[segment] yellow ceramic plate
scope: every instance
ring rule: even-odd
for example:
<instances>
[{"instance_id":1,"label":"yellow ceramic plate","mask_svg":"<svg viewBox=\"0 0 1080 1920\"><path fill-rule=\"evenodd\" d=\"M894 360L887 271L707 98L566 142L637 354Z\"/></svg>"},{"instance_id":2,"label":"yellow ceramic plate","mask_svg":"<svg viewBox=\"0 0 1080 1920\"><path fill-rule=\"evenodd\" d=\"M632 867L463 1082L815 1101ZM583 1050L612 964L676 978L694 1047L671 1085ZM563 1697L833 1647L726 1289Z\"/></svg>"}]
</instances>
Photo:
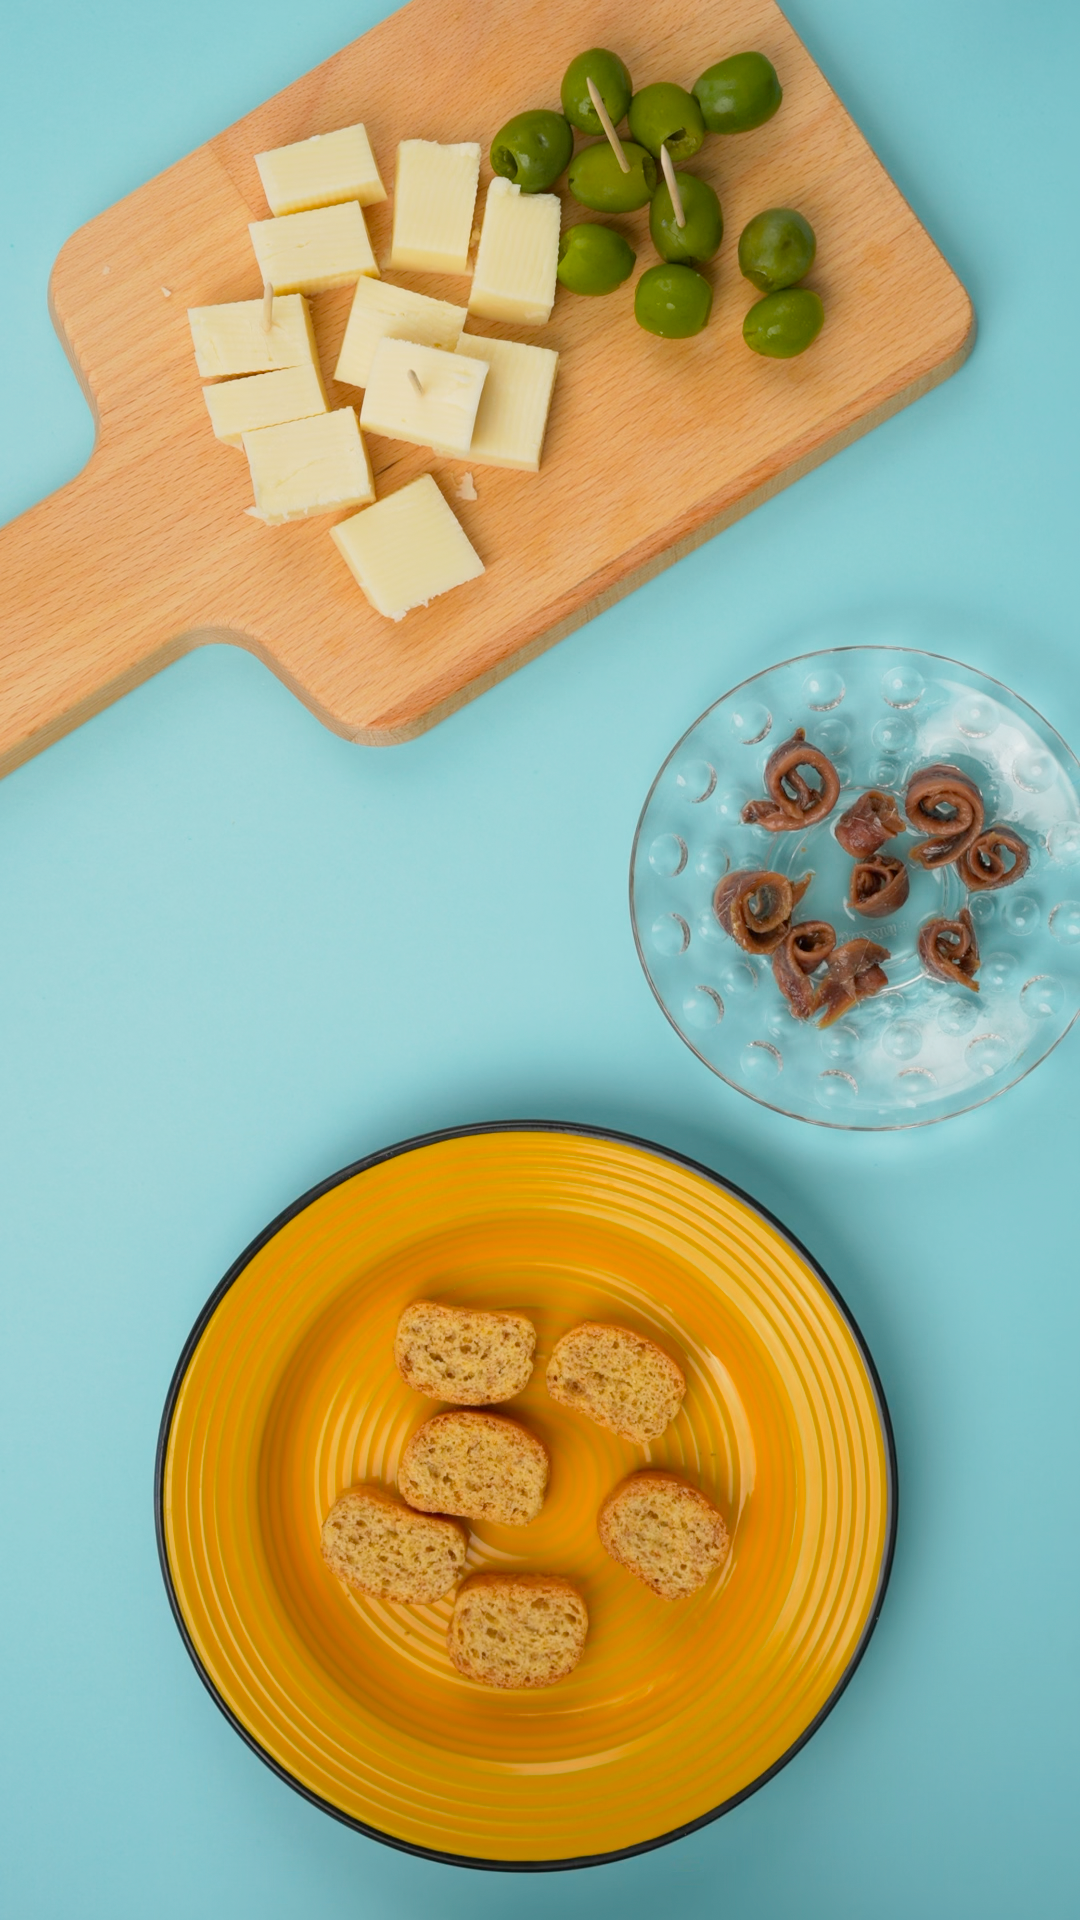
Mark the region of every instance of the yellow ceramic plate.
<instances>
[{"instance_id":1,"label":"yellow ceramic plate","mask_svg":"<svg viewBox=\"0 0 1080 1920\"><path fill-rule=\"evenodd\" d=\"M596 1861L656 1845L716 1816L765 1781L803 1744L835 1702L863 1651L884 1595L895 1527L895 1472L887 1409L863 1342L839 1299L799 1246L762 1211L708 1172L647 1144L577 1129L527 1125L470 1130L409 1143L342 1173L288 1210L239 1260L206 1306L179 1364L164 1416L157 1472L161 1560L178 1624L203 1679L238 1731L286 1781L334 1815L400 1847L476 1865L550 1867ZM539 1361L529 1388L506 1408L543 1437L553 1464L544 1512L529 1528L478 1527L469 1550L473 1567L558 1571L575 1581L587 1600L591 1629L580 1668L550 1691L494 1693L458 1676L444 1651L450 1604L415 1608L349 1596L320 1561L320 1524L339 1492L360 1479L393 1483L405 1439L435 1408L405 1387L392 1364L394 1324L407 1301L433 1296L455 1304L522 1308L537 1324ZM731 1559L696 1597L666 1604L606 1557L595 1534L597 1507L622 1474L648 1463L682 1472L719 1505L734 1535ZM543 1361L560 1333L582 1319L613 1320L651 1335L680 1360L689 1381L683 1411L657 1444L637 1449L547 1399Z\"/></svg>"}]
</instances>

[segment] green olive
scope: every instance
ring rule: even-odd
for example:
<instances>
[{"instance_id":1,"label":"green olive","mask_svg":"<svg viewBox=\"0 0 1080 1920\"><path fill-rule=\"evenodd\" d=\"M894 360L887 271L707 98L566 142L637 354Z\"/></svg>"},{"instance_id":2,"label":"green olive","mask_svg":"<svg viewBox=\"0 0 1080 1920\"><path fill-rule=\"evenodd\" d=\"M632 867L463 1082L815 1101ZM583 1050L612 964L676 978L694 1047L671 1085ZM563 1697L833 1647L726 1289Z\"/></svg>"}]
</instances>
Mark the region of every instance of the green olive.
<instances>
[{"instance_id":1,"label":"green olive","mask_svg":"<svg viewBox=\"0 0 1080 1920\"><path fill-rule=\"evenodd\" d=\"M644 329L663 338L687 338L700 332L708 322L713 298L710 283L688 265L664 264L647 269L639 279L635 292L635 318Z\"/></svg>"},{"instance_id":2,"label":"green olive","mask_svg":"<svg viewBox=\"0 0 1080 1920\"><path fill-rule=\"evenodd\" d=\"M661 146L666 145L673 161L682 162L698 151L704 139L705 127L700 106L693 96L674 84L660 82L646 87L634 95L629 108L628 123L632 138L655 157L659 157Z\"/></svg>"},{"instance_id":3,"label":"green olive","mask_svg":"<svg viewBox=\"0 0 1080 1920\"><path fill-rule=\"evenodd\" d=\"M651 204L649 222L653 244L663 260L670 262L708 261L718 252L723 234L723 215L717 196L711 186L695 176L680 172L675 175L686 223L682 228L678 226L667 181L660 182Z\"/></svg>"},{"instance_id":4,"label":"green olive","mask_svg":"<svg viewBox=\"0 0 1080 1920\"><path fill-rule=\"evenodd\" d=\"M493 172L518 184L524 193L545 191L552 186L568 165L573 151L573 133L563 116L548 110L534 110L519 114L506 123L493 140L490 155Z\"/></svg>"},{"instance_id":5,"label":"green olive","mask_svg":"<svg viewBox=\"0 0 1080 1920\"><path fill-rule=\"evenodd\" d=\"M774 68L765 56L755 51L732 56L715 64L704 72L695 84L693 93L700 105L706 128L711 132L726 134L749 131L762 125L776 113L782 101L782 90Z\"/></svg>"},{"instance_id":6,"label":"green olive","mask_svg":"<svg viewBox=\"0 0 1080 1920\"><path fill-rule=\"evenodd\" d=\"M636 254L622 235L598 223L584 223L566 229L560 238L558 280L571 291L582 295L602 295L611 292L628 278L636 262Z\"/></svg>"},{"instance_id":7,"label":"green olive","mask_svg":"<svg viewBox=\"0 0 1080 1920\"><path fill-rule=\"evenodd\" d=\"M739 239L738 256L740 272L763 293L772 293L792 286L808 273L816 254L816 239L812 228L802 215L791 209L775 208L764 211L748 223Z\"/></svg>"},{"instance_id":8,"label":"green olive","mask_svg":"<svg viewBox=\"0 0 1080 1920\"><path fill-rule=\"evenodd\" d=\"M564 114L571 125L594 136L603 132L602 124L592 104L587 82L591 78L614 125L618 125L625 116L631 101L632 83L626 67L616 54L601 48L594 48L578 56L567 69L562 82L561 97Z\"/></svg>"},{"instance_id":9,"label":"green olive","mask_svg":"<svg viewBox=\"0 0 1080 1920\"><path fill-rule=\"evenodd\" d=\"M633 211L648 204L657 186L657 166L652 156L641 147L630 142L623 142L623 149L630 166L629 173L622 173L612 149L606 140L580 150L570 164L567 180L570 192L579 203L595 211L607 213L623 213Z\"/></svg>"},{"instance_id":10,"label":"green olive","mask_svg":"<svg viewBox=\"0 0 1080 1920\"><path fill-rule=\"evenodd\" d=\"M788 288L769 294L750 308L743 323L743 338L752 350L764 356L783 359L795 357L805 351L816 338L824 322L824 311L819 295L805 288Z\"/></svg>"}]
</instances>

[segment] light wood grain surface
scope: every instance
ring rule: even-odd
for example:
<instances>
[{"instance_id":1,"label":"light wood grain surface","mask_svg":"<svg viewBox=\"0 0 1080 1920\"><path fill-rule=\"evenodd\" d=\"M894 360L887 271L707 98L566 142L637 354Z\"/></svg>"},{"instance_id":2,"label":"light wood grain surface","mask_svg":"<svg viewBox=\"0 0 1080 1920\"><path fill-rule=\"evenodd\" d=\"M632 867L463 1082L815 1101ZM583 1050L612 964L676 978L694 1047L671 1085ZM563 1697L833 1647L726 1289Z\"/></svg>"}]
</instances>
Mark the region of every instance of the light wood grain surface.
<instances>
[{"instance_id":1,"label":"light wood grain surface","mask_svg":"<svg viewBox=\"0 0 1080 1920\"><path fill-rule=\"evenodd\" d=\"M632 15L619 0L597 0L587 13L563 0L416 0L233 127L75 233L58 256L50 291L54 321L96 413L98 443L76 480L0 531L4 608L0 629L0 772L8 771L196 644L225 639L252 649L330 727L354 741L388 745L414 736L950 374L969 352L974 326L968 297L771 0L732 0L713 8L660 0ZM457 502L455 484L467 467L382 438L370 442L380 493L431 470L488 568L483 577L392 624L370 609L333 546L326 517L270 529L244 514L252 495L244 456L212 439L193 357L186 307L260 295L246 223L267 214L254 152L363 119L388 186L398 139L479 140L484 150L511 112L557 102L562 70L585 43L617 47L639 85L665 77L689 85L711 61L751 46L772 58L786 92L779 116L749 136L708 140L691 166L717 187L727 222L710 328L690 342L660 342L634 324L631 283L607 299L579 299L560 289L550 325L530 330L468 322L472 331L552 345L563 355L540 475L475 468L476 502ZM803 360L759 360L741 342L741 321L755 294L736 270L737 235L752 214L777 203L800 207L818 233L818 258L809 280L826 302L827 326ZM323 367L332 372L352 290L313 299ZM394 274L399 283L465 304L465 279ZM645 211L617 221L638 249L638 272L653 263ZM377 258L389 255L390 204L368 210ZM358 392L327 382L332 404L359 403ZM590 217L567 198L565 220Z\"/></svg>"}]
</instances>

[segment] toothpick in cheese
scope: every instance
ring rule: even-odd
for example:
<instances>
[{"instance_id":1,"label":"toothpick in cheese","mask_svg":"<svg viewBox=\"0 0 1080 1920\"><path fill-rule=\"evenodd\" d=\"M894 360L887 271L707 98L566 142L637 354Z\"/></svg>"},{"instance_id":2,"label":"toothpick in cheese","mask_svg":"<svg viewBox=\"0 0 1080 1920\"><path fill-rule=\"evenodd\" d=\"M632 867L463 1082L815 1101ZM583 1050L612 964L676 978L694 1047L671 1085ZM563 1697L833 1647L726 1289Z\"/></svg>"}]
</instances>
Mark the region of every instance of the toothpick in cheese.
<instances>
[{"instance_id":1,"label":"toothpick in cheese","mask_svg":"<svg viewBox=\"0 0 1080 1920\"><path fill-rule=\"evenodd\" d=\"M358 281L335 372L336 380L361 388L367 385L374 352L380 340L388 337L402 339L452 352L456 346L466 318L466 308L366 277Z\"/></svg>"},{"instance_id":2,"label":"toothpick in cheese","mask_svg":"<svg viewBox=\"0 0 1080 1920\"><path fill-rule=\"evenodd\" d=\"M427 447L452 459L469 454L477 410L488 369L484 362L390 338L381 340L374 356L360 416L360 424L364 431Z\"/></svg>"}]
</instances>

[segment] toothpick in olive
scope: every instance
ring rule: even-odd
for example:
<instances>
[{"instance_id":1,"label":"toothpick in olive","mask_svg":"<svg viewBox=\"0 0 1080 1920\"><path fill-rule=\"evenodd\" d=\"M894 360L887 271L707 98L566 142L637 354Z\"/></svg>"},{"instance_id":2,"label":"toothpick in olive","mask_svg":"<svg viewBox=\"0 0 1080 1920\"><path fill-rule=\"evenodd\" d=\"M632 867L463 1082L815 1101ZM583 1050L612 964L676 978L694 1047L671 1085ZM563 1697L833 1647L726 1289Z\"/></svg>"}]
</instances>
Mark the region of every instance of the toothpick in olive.
<instances>
[{"instance_id":1,"label":"toothpick in olive","mask_svg":"<svg viewBox=\"0 0 1080 1920\"><path fill-rule=\"evenodd\" d=\"M632 83L626 67L616 54L602 48L593 48L578 56L568 67L562 81L561 100L564 114L570 125L589 134L598 135L604 131L589 94L588 82L591 78L615 127L627 113L632 95Z\"/></svg>"}]
</instances>

